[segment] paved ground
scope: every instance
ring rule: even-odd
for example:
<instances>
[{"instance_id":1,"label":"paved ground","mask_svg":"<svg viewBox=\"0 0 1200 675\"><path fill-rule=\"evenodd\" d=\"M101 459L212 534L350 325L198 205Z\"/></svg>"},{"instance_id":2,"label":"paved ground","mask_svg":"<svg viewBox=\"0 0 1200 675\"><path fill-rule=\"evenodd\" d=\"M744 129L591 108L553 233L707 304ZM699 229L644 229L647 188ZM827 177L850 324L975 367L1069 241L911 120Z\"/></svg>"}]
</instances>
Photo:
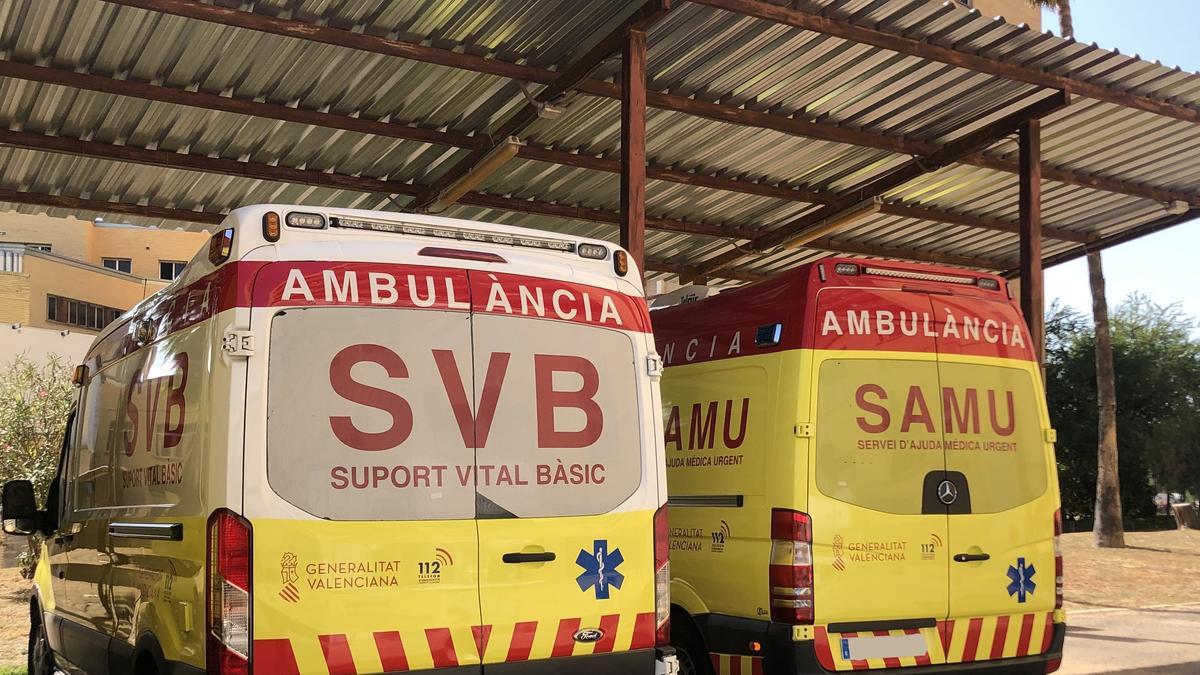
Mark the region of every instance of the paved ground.
<instances>
[{"instance_id":1,"label":"paved ground","mask_svg":"<svg viewBox=\"0 0 1200 675\"><path fill-rule=\"evenodd\" d=\"M1080 610L1068 613L1068 629L1062 674L1105 673L1179 675L1200 673L1200 602L1180 605L1167 605L1136 609L1117 608Z\"/></svg>"}]
</instances>

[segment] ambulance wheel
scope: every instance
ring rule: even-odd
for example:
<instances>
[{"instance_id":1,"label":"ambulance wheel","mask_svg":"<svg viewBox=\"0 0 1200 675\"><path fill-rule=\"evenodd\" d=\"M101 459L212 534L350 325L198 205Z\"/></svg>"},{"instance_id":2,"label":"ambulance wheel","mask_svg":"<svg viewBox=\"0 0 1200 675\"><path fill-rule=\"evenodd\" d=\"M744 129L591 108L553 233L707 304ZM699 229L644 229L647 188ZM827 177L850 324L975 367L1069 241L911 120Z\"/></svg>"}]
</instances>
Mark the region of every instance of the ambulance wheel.
<instances>
[{"instance_id":1,"label":"ambulance wheel","mask_svg":"<svg viewBox=\"0 0 1200 675\"><path fill-rule=\"evenodd\" d=\"M29 637L27 664L28 675L53 675L55 671L55 663L53 654L46 635L44 624L40 620L31 626Z\"/></svg>"},{"instance_id":2,"label":"ambulance wheel","mask_svg":"<svg viewBox=\"0 0 1200 675\"><path fill-rule=\"evenodd\" d=\"M679 663L679 675L714 675L712 664L702 638L689 620L677 620L673 617L671 627L671 645L675 648Z\"/></svg>"}]
</instances>

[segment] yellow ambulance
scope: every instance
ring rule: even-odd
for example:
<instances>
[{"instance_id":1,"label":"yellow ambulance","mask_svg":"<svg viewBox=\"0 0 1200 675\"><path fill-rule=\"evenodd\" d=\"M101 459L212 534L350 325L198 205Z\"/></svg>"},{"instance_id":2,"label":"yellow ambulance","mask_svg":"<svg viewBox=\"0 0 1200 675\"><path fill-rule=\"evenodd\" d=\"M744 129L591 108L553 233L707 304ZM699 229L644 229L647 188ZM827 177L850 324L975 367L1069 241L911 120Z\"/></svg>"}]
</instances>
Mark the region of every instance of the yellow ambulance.
<instances>
[{"instance_id":1,"label":"yellow ambulance","mask_svg":"<svg viewBox=\"0 0 1200 675\"><path fill-rule=\"evenodd\" d=\"M666 500L659 388L661 362L655 354L639 273L622 250L602 241L423 215L264 204L234 210L178 279L101 332L76 374L80 392L46 507L37 511L29 482L9 482L2 493L5 531L45 535L31 607L30 673L270 675L385 673L432 670L456 674L670 673Z\"/></svg>"},{"instance_id":2,"label":"yellow ambulance","mask_svg":"<svg viewBox=\"0 0 1200 675\"><path fill-rule=\"evenodd\" d=\"M1049 673L1059 667L1065 628L1062 610L1059 499L1052 431L1030 335L1003 279L961 270L866 260L826 259L750 286L702 299L686 289L677 294L686 301L652 313L656 342L666 367L662 388L669 491L672 633L683 673L791 674L903 668L907 672Z\"/></svg>"}]
</instances>

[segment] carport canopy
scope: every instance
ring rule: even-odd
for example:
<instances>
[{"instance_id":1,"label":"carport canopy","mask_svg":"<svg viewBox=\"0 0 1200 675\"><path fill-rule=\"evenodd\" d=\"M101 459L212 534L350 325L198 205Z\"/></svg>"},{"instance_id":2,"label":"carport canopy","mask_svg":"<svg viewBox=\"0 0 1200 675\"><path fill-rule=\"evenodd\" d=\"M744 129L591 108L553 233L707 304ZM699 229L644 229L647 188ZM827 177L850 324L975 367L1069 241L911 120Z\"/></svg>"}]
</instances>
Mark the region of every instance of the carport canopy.
<instances>
[{"instance_id":1,"label":"carport canopy","mask_svg":"<svg viewBox=\"0 0 1200 675\"><path fill-rule=\"evenodd\" d=\"M1041 268L1181 222L1200 206L1200 76L968 11L951 2L908 0L224 0L11 0L0 12L0 209L108 216L148 225L210 227L237 205L267 202L428 212L622 241L643 264L647 278L728 284L750 281L834 254L933 262L1023 276L1026 313L1040 325Z\"/></svg>"}]
</instances>

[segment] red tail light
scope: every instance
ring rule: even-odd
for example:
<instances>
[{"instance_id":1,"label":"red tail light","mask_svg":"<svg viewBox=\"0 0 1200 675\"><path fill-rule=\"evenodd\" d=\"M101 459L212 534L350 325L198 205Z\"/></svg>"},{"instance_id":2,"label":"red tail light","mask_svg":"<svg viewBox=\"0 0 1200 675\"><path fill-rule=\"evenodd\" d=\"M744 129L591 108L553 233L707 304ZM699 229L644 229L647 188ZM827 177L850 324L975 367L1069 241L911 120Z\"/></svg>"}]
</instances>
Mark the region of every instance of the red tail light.
<instances>
[{"instance_id":1,"label":"red tail light","mask_svg":"<svg viewBox=\"0 0 1200 675\"><path fill-rule=\"evenodd\" d=\"M665 504L656 511L654 518L654 548L655 582L656 636L656 645L661 647L669 645L670 639L670 580L668 510Z\"/></svg>"},{"instance_id":2,"label":"red tail light","mask_svg":"<svg viewBox=\"0 0 1200 675\"><path fill-rule=\"evenodd\" d=\"M1061 658L1052 658L1047 660L1044 667L1044 673L1048 674L1056 672L1060 669L1062 660Z\"/></svg>"},{"instance_id":3,"label":"red tail light","mask_svg":"<svg viewBox=\"0 0 1200 675\"><path fill-rule=\"evenodd\" d=\"M771 523L772 548L769 572L771 615L772 621L793 624L811 624L814 620L814 613L811 520L807 514L789 509L773 509Z\"/></svg>"},{"instance_id":4,"label":"red tail light","mask_svg":"<svg viewBox=\"0 0 1200 675\"><path fill-rule=\"evenodd\" d=\"M1054 516L1054 543L1055 565L1055 609L1061 609L1063 605L1063 576L1064 572L1063 559L1060 542L1063 528L1062 521L1061 509L1055 511Z\"/></svg>"},{"instance_id":5,"label":"red tail light","mask_svg":"<svg viewBox=\"0 0 1200 675\"><path fill-rule=\"evenodd\" d=\"M206 580L206 654L207 672L211 675L246 675L250 673L252 578L252 538L250 524L238 515L226 509L219 509L210 516L208 523Z\"/></svg>"}]
</instances>

